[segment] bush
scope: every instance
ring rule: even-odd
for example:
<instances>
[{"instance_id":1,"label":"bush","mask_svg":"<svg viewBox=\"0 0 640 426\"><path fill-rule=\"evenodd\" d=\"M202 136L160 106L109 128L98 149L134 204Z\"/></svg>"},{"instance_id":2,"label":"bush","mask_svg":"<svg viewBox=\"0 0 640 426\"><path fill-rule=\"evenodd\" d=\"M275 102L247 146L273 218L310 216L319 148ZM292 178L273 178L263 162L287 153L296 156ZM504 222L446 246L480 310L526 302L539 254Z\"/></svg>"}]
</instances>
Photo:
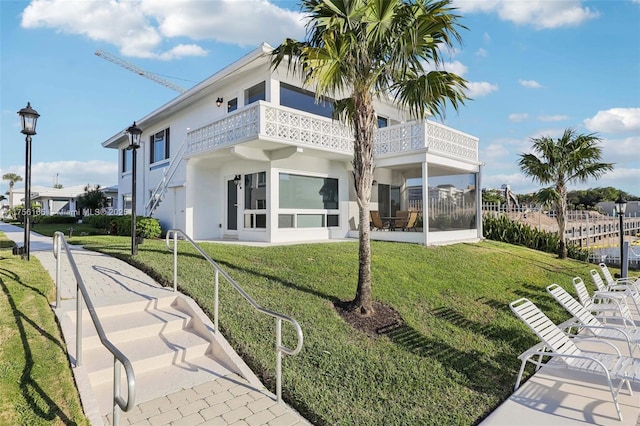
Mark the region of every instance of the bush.
<instances>
[{"instance_id":1,"label":"bush","mask_svg":"<svg viewBox=\"0 0 640 426\"><path fill-rule=\"evenodd\" d=\"M31 219L32 224L73 224L77 223L77 219L75 216L61 215L34 215Z\"/></svg>"},{"instance_id":2,"label":"bush","mask_svg":"<svg viewBox=\"0 0 640 426\"><path fill-rule=\"evenodd\" d=\"M557 233L538 230L520 222L512 220L505 215L495 216L486 214L483 218L483 234L485 238L498 241L525 246L529 248L545 252L557 254L559 250L560 241ZM583 261L587 260L589 254L588 250L583 249L571 243L567 243L567 256L571 258Z\"/></svg>"},{"instance_id":3,"label":"bush","mask_svg":"<svg viewBox=\"0 0 640 426\"><path fill-rule=\"evenodd\" d=\"M102 229L108 232L111 228L111 224L114 216L105 215L101 214L99 215L94 215L84 216L83 223L86 223L97 229Z\"/></svg>"},{"instance_id":4,"label":"bush","mask_svg":"<svg viewBox=\"0 0 640 426\"><path fill-rule=\"evenodd\" d=\"M136 230L138 234L145 238L158 238L161 234L161 228L158 220L154 218L138 216L136 216ZM108 230L112 233L116 235L131 236L131 215L125 215L121 216L106 216L111 219Z\"/></svg>"}]
</instances>

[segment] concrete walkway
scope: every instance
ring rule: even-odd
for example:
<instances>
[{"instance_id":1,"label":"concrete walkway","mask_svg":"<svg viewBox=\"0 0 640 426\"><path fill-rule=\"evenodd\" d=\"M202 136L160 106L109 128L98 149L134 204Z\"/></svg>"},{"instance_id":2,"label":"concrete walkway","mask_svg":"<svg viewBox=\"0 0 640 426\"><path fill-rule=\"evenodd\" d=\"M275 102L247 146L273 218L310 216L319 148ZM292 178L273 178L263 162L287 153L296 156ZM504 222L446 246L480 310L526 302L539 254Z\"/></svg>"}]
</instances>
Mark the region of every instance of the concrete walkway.
<instances>
[{"instance_id":1,"label":"concrete walkway","mask_svg":"<svg viewBox=\"0 0 640 426\"><path fill-rule=\"evenodd\" d=\"M275 396L260 384L258 380L233 350L223 344L225 359L240 363L240 375L218 366L217 369L189 364L178 373L182 376L188 376L189 387L168 377L146 378L155 385L147 392L138 391L135 409L121 415L121 425L274 425L303 425L310 424L288 405L277 403ZM146 274L124 262L109 256L72 246L71 251L89 292L96 309L118 309L123 306L142 301L161 300L174 295L172 289L163 288ZM75 364L75 326L70 323L70 312L75 311L76 284L69 264L66 260L61 262L62 272L61 308L55 310L61 325L72 364ZM94 425L111 424L111 414L106 414L89 382L84 365L73 369L85 413ZM39 260L55 281L55 259L53 255L53 238L31 233L31 257ZM23 241L23 229L15 226L0 222L0 231L21 246ZM210 319L204 318L205 325L210 325Z\"/></svg>"}]
</instances>

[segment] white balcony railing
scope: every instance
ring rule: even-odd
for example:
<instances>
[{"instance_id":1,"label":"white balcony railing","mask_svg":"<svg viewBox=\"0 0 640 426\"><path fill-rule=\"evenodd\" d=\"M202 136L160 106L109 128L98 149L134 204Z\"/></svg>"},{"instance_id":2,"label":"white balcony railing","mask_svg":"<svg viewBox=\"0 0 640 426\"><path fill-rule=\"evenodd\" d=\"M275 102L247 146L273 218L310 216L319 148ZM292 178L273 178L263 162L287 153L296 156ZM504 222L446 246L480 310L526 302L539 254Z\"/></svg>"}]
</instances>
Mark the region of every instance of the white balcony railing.
<instances>
[{"instance_id":1,"label":"white balcony railing","mask_svg":"<svg viewBox=\"0 0 640 426\"><path fill-rule=\"evenodd\" d=\"M188 133L186 155L190 156L237 144L260 137L270 140L298 146L308 146L324 150L349 154L353 153L353 131L336 121L290 108L261 101L231 113L225 117ZM478 139L435 122L425 121L404 123L376 130L374 134L374 156L381 156L404 153L428 148L430 152L442 153L461 159L478 161Z\"/></svg>"},{"instance_id":2,"label":"white balcony railing","mask_svg":"<svg viewBox=\"0 0 640 426\"><path fill-rule=\"evenodd\" d=\"M410 122L379 129L374 133L374 156L379 157L387 155L403 153L428 148L430 152L446 154L455 158L478 161L478 138L469 135L435 122L426 120L422 122Z\"/></svg>"}]
</instances>

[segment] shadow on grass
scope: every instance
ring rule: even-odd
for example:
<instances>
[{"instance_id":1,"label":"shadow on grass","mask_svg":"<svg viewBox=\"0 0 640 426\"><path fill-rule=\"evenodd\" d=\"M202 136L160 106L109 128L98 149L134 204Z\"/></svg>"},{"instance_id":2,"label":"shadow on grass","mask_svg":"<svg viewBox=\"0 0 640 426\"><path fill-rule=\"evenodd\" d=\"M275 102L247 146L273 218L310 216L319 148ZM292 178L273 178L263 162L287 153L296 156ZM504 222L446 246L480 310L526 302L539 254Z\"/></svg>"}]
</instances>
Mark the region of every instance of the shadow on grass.
<instances>
[{"instance_id":1,"label":"shadow on grass","mask_svg":"<svg viewBox=\"0 0 640 426\"><path fill-rule=\"evenodd\" d=\"M463 351L440 341L423 335L412 327L406 324L400 324L381 331L381 334L386 336L395 344L407 351L429 360L436 360L446 369L452 370L465 379L459 381L463 386L478 392L495 394L495 388L502 388L506 397L513 384L504 382L505 378L515 377L517 367L514 363L515 358L512 354L496 353L491 359L477 351ZM513 370L513 374L505 374L505 369Z\"/></svg>"},{"instance_id":2,"label":"shadow on grass","mask_svg":"<svg viewBox=\"0 0 640 426\"><path fill-rule=\"evenodd\" d=\"M64 352L64 349L59 340L47 332L32 320L19 309L4 279L0 275L0 285L7 298L8 303L11 308L22 343L25 361L19 384L23 396L26 402L35 415L48 421L58 418L66 425L75 425L76 423L70 419L56 403L38 383L32 376L33 367L35 363L28 336L27 325L29 325L35 329L39 335L43 336L52 342ZM0 269L0 274L22 286L30 290L38 292L40 296L43 296L42 292L38 291L32 287L25 284L21 281L20 277L11 271L4 269ZM43 401L46 406L41 406Z\"/></svg>"}]
</instances>

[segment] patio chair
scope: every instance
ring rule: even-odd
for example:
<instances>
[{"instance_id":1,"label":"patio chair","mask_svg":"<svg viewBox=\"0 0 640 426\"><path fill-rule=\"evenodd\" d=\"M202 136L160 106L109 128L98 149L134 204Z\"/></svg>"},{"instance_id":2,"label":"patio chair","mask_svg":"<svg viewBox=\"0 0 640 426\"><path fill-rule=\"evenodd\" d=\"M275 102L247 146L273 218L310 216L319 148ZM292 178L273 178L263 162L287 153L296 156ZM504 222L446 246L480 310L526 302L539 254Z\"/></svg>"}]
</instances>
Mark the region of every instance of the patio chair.
<instances>
[{"instance_id":1,"label":"patio chair","mask_svg":"<svg viewBox=\"0 0 640 426\"><path fill-rule=\"evenodd\" d=\"M599 340L599 342L611 348L615 353L592 352L580 349L574 342L586 341L590 339L571 339L536 306L526 298L522 298L510 303L511 310L534 332L541 342L519 356L522 362L515 387L516 391L520 384L526 363L530 362L536 366L536 370L544 366L551 368L561 368L599 375L606 379L620 421L622 421L622 415L618 401L618 394L625 383L629 393L632 396L631 382L640 384L640 358L624 357L615 346L604 340ZM613 381L619 381L619 385L614 388ZM542 362L549 357L548 363Z\"/></svg>"},{"instance_id":2,"label":"patio chair","mask_svg":"<svg viewBox=\"0 0 640 426\"><path fill-rule=\"evenodd\" d=\"M609 289L614 289L615 286L620 285L628 285L635 289L635 293L640 293L640 279L627 277L625 278L614 278L611 274L606 264L600 262L599 266L604 277L606 284Z\"/></svg>"},{"instance_id":3,"label":"patio chair","mask_svg":"<svg viewBox=\"0 0 640 426\"><path fill-rule=\"evenodd\" d=\"M609 286L605 284L597 270L593 269L590 270L590 274L599 294L621 294L621 297L631 298L635 307L637 313L640 315L640 294L637 290L637 287L633 285L620 284L616 284L612 286Z\"/></svg>"},{"instance_id":4,"label":"patio chair","mask_svg":"<svg viewBox=\"0 0 640 426\"><path fill-rule=\"evenodd\" d=\"M372 225L372 229L375 230L389 230L390 228L389 223L383 223L378 211L376 211L372 210L371 212L370 210L370 214Z\"/></svg>"},{"instance_id":5,"label":"patio chair","mask_svg":"<svg viewBox=\"0 0 640 426\"><path fill-rule=\"evenodd\" d=\"M586 310L596 314L596 316L603 316L610 313L613 317L626 318L632 321L632 317L624 295L620 293L601 291L595 292L593 296L590 296L585 284L580 277L573 277L573 285L579 300Z\"/></svg>"},{"instance_id":6,"label":"patio chair","mask_svg":"<svg viewBox=\"0 0 640 426\"><path fill-rule=\"evenodd\" d=\"M640 348L640 329L636 328L635 323L631 320L623 317L622 322L619 326L607 325L604 324L575 299L563 288L556 283L546 287L547 292L574 317L575 322L566 326L566 331L570 336L574 328L579 333L584 330L592 337L624 341L628 344L629 356L633 356L636 349Z\"/></svg>"},{"instance_id":7,"label":"patio chair","mask_svg":"<svg viewBox=\"0 0 640 426\"><path fill-rule=\"evenodd\" d=\"M397 218L393 221L393 225L392 227L394 231L401 228L403 231L407 224L409 215L409 211L405 210L399 210L395 213L396 217Z\"/></svg>"},{"instance_id":8,"label":"patio chair","mask_svg":"<svg viewBox=\"0 0 640 426\"><path fill-rule=\"evenodd\" d=\"M409 213L409 217L406 225L403 230L407 231L410 230L415 230L418 217L418 212L416 211L412 211L410 212Z\"/></svg>"}]
</instances>

